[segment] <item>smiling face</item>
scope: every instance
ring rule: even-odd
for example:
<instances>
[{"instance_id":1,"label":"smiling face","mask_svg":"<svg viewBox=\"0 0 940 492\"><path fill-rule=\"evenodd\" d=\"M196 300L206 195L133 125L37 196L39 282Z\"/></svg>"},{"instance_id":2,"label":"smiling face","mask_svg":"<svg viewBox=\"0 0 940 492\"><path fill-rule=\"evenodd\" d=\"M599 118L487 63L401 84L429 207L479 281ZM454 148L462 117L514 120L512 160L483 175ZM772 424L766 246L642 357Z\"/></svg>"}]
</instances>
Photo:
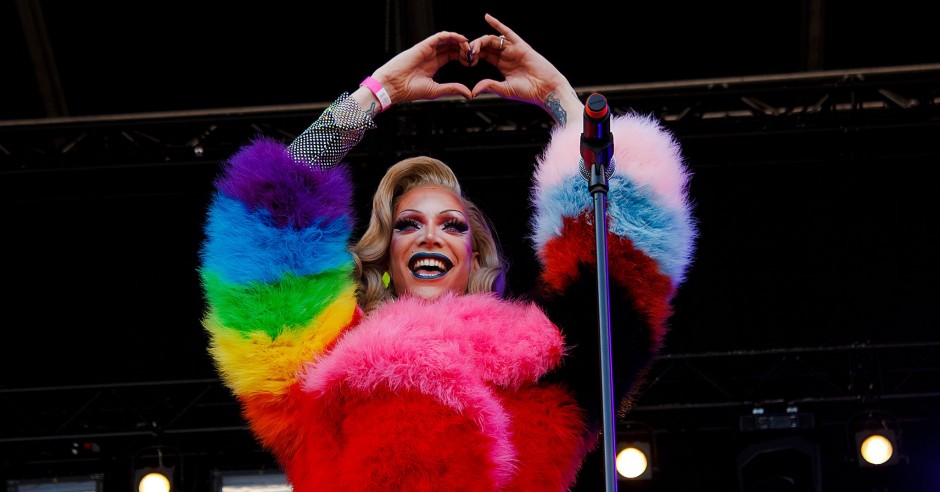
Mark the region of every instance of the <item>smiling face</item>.
<instances>
[{"instance_id":1,"label":"smiling face","mask_svg":"<svg viewBox=\"0 0 940 492\"><path fill-rule=\"evenodd\" d=\"M460 198L447 188L433 185L424 185L413 189L402 195L394 211L393 228L390 242L388 270L397 295L412 295L428 299L437 297L446 292L466 293L470 274L478 268L478 254L473 251L471 234L466 211Z\"/></svg>"}]
</instances>

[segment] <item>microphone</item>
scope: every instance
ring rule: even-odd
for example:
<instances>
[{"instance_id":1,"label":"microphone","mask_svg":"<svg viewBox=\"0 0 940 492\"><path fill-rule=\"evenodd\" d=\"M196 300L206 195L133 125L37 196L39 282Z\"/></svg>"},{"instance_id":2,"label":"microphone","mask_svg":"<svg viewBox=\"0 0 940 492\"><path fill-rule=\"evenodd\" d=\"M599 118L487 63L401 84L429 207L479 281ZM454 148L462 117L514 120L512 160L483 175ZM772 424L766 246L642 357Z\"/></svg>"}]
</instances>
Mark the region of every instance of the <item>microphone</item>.
<instances>
[{"instance_id":1,"label":"microphone","mask_svg":"<svg viewBox=\"0 0 940 492\"><path fill-rule=\"evenodd\" d=\"M610 132L610 110L607 100L602 94L595 92L588 97L585 106L583 128L583 132L581 136L581 158L579 167L583 178L591 183L595 167L599 164L606 166L604 178L608 180L614 171L613 152L613 137Z\"/></svg>"}]
</instances>

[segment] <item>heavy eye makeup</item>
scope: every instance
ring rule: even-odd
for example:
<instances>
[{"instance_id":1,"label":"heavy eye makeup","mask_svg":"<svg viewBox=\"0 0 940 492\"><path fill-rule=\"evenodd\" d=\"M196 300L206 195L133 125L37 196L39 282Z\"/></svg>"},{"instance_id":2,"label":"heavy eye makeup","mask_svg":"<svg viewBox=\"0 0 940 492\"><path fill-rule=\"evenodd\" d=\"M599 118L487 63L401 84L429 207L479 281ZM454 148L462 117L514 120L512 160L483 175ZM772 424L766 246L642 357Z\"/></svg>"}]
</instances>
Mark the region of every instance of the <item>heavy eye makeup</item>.
<instances>
[{"instance_id":1,"label":"heavy eye makeup","mask_svg":"<svg viewBox=\"0 0 940 492\"><path fill-rule=\"evenodd\" d=\"M424 224L423 217L416 217L415 214L407 214L400 217L394 222L393 227L395 231L404 233L416 231L422 228ZM447 214L447 218L442 218L440 225L441 229L447 232L459 234L464 234L469 230L469 226L467 222L454 214Z\"/></svg>"},{"instance_id":2,"label":"heavy eye makeup","mask_svg":"<svg viewBox=\"0 0 940 492\"><path fill-rule=\"evenodd\" d=\"M397 232L409 232L414 231L420 229L421 225L417 220L410 218L400 218L395 221L393 225L393 229Z\"/></svg>"},{"instance_id":3,"label":"heavy eye makeup","mask_svg":"<svg viewBox=\"0 0 940 492\"><path fill-rule=\"evenodd\" d=\"M441 226L443 230L447 231L461 234L466 233L469 229L469 225L465 221L461 219L456 217L452 217L444 222Z\"/></svg>"}]
</instances>

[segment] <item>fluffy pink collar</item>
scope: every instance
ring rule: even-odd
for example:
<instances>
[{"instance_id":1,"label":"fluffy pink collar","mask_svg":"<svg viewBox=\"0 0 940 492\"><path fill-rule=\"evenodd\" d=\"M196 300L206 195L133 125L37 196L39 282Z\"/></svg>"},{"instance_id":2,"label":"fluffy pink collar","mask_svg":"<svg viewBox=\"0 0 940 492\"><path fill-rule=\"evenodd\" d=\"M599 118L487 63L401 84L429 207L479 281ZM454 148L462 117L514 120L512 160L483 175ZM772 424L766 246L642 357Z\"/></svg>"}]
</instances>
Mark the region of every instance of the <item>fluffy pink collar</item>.
<instances>
[{"instance_id":1,"label":"fluffy pink collar","mask_svg":"<svg viewBox=\"0 0 940 492\"><path fill-rule=\"evenodd\" d=\"M508 477L515 452L510 442L509 417L494 393L495 388L513 389L533 382L559 364L565 352L564 341L558 329L536 304L503 300L491 295L446 295L434 300L402 298L376 309L356 327L345 334L332 351L305 367L300 377L302 390L321 397L342 399L346 395L367 394L375 390L396 392L416 391L429 396L476 422L482 432L495 439L494 460L507 465L498 473Z\"/></svg>"}]
</instances>

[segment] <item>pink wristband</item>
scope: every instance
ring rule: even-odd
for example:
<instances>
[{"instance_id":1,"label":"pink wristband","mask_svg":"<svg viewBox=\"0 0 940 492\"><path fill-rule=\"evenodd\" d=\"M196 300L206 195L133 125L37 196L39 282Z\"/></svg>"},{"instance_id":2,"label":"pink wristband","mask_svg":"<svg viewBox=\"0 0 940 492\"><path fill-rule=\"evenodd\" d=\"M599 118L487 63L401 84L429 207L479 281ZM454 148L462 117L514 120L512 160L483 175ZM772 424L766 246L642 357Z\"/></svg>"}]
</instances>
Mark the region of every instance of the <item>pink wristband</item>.
<instances>
[{"instance_id":1,"label":"pink wristband","mask_svg":"<svg viewBox=\"0 0 940 492\"><path fill-rule=\"evenodd\" d=\"M365 86L378 98L381 107L381 111L387 110L392 104L391 99L387 92L380 82L368 75L361 83L360 86Z\"/></svg>"}]
</instances>

